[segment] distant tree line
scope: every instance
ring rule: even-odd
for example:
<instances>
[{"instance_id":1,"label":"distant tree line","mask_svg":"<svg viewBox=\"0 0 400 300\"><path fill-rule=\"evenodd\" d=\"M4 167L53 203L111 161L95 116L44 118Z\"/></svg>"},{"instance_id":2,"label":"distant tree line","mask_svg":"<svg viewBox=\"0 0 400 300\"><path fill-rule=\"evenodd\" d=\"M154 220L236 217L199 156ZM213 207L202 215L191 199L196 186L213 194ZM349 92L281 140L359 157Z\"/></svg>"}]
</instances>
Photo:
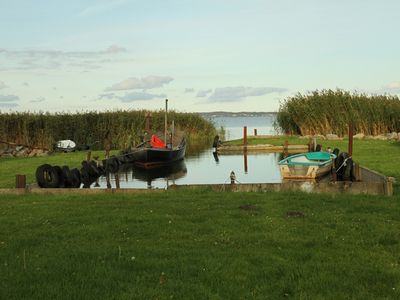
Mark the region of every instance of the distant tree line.
<instances>
[{"instance_id":1,"label":"distant tree line","mask_svg":"<svg viewBox=\"0 0 400 300\"><path fill-rule=\"evenodd\" d=\"M280 106L276 122L278 127L286 134L295 134L306 135L336 133L340 136L347 134L349 121L353 123L355 133L362 133L366 135L374 135L385 134L391 132L400 132L400 101L398 96L384 95L368 95L355 92L353 93L339 89L337 90L317 90L304 95L300 93L283 101Z\"/></svg>"}]
</instances>

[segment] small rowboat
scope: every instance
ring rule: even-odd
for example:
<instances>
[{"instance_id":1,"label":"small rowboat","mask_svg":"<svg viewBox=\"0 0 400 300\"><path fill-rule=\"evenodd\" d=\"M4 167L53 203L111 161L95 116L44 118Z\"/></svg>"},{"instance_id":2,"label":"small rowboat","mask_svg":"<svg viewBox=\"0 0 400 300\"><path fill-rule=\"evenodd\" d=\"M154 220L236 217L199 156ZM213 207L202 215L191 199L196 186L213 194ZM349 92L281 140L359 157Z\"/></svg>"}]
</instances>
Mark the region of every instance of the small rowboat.
<instances>
[{"instance_id":1,"label":"small rowboat","mask_svg":"<svg viewBox=\"0 0 400 300\"><path fill-rule=\"evenodd\" d=\"M296 154L286 158L282 160L278 163L280 168L281 174L284 179L315 179L324 175L330 172L332 167L333 162L337 155L327 152L309 152L307 153Z\"/></svg>"}]
</instances>

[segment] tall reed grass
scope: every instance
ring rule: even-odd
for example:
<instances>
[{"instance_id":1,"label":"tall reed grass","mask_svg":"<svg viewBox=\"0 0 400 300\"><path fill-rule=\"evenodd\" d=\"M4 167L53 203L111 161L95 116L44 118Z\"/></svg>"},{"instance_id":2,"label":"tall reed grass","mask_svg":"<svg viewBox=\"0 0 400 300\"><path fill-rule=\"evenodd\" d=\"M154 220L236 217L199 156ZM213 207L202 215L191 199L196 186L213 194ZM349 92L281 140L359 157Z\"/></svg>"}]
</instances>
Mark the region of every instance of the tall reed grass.
<instances>
[{"instance_id":1,"label":"tall reed grass","mask_svg":"<svg viewBox=\"0 0 400 300\"><path fill-rule=\"evenodd\" d=\"M304 95L300 93L292 97L287 98L281 103L277 118L277 124L285 134L301 134L301 135L334 133L340 136L347 134L349 122L352 122L356 133L362 133L366 135L376 135L400 131L400 101L397 96L383 95L368 95L354 92L354 93L338 89L339 90L317 90Z\"/></svg>"},{"instance_id":2,"label":"tall reed grass","mask_svg":"<svg viewBox=\"0 0 400 300\"><path fill-rule=\"evenodd\" d=\"M145 122L145 114L149 111L141 110L134 111L98 112L84 112L71 114L67 113L36 113L24 112L0 113L0 140L22 144L42 147L51 148L57 140L70 139L79 144L86 144L98 149L105 147L105 143L111 143L112 147L118 149L126 147L129 142L133 144L139 142L139 138L143 133ZM213 137L216 131L213 125L204 119L198 114L194 113L179 113L171 110L168 114L168 121L174 120L175 126L185 133L188 137L198 135ZM153 131L163 132L164 128L164 111L152 111L152 127Z\"/></svg>"}]
</instances>

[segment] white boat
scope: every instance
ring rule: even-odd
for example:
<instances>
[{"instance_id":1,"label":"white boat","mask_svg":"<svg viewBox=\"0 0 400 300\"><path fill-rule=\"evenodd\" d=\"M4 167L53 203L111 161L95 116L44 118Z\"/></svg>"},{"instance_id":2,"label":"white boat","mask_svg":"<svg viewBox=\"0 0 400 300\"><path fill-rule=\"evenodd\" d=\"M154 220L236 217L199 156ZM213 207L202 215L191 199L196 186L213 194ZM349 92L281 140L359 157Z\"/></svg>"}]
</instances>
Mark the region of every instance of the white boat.
<instances>
[{"instance_id":1,"label":"white boat","mask_svg":"<svg viewBox=\"0 0 400 300\"><path fill-rule=\"evenodd\" d=\"M333 162L337 155L327 152L309 152L307 153L295 154L284 159L279 162L280 171L283 179L301 179L306 180L311 179L315 179L324 175L330 172L332 167Z\"/></svg>"}]
</instances>

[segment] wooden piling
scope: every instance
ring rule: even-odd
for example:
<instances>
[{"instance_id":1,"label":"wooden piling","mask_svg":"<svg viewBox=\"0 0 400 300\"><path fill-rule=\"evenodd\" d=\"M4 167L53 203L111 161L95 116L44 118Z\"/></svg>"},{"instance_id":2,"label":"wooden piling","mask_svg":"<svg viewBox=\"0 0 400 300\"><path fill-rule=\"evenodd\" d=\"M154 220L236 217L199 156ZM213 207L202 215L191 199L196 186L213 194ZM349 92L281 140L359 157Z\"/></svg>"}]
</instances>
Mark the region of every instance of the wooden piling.
<instances>
[{"instance_id":1,"label":"wooden piling","mask_svg":"<svg viewBox=\"0 0 400 300\"><path fill-rule=\"evenodd\" d=\"M91 151L89 151L87 152L87 156L86 160L89 161L91 160Z\"/></svg>"},{"instance_id":2,"label":"wooden piling","mask_svg":"<svg viewBox=\"0 0 400 300\"><path fill-rule=\"evenodd\" d=\"M19 189L25 189L26 187L26 175L16 175L16 188Z\"/></svg>"},{"instance_id":3,"label":"wooden piling","mask_svg":"<svg viewBox=\"0 0 400 300\"><path fill-rule=\"evenodd\" d=\"M247 126L244 126L243 129L243 143L246 147L247 143Z\"/></svg>"},{"instance_id":4,"label":"wooden piling","mask_svg":"<svg viewBox=\"0 0 400 300\"><path fill-rule=\"evenodd\" d=\"M254 136L257 136L257 129L255 127L254 132Z\"/></svg>"},{"instance_id":5,"label":"wooden piling","mask_svg":"<svg viewBox=\"0 0 400 300\"><path fill-rule=\"evenodd\" d=\"M348 152L349 156L352 156L353 146L353 124L351 121L348 126L349 126L348 131Z\"/></svg>"},{"instance_id":6,"label":"wooden piling","mask_svg":"<svg viewBox=\"0 0 400 300\"><path fill-rule=\"evenodd\" d=\"M243 153L244 157L244 169L246 175L248 172L248 165L247 154L247 150L245 149Z\"/></svg>"},{"instance_id":7,"label":"wooden piling","mask_svg":"<svg viewBox=\"0 0 400 300\"><path fill-rule=\"evenodd\" d=\"M114 175L116 183L116 188L119 189L120 189L120 182L119 175L120 174L116 173Z\"/></svg>"},{"instance_id":8,"label":"wooden piling","mask_svg":"<svg viewBox=\"0 0 400 300\"><path fill-rule=\"evenodd\" d=\"M284 153L284 158L288 157L288 140L285 140L283 147Z\"/></svg>"}]
</instances>

